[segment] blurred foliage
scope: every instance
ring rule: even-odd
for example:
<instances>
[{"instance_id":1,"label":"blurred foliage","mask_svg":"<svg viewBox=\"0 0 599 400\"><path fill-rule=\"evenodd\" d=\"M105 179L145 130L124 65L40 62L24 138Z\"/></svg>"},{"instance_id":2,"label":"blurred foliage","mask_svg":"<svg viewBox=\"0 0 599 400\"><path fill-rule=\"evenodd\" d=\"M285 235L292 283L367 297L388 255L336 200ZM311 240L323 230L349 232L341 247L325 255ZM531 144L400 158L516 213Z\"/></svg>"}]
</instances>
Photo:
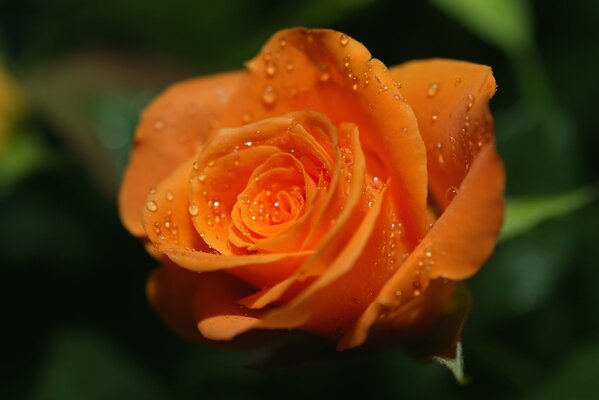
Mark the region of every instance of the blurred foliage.
<instances>
[{"instance_id":1,"label":"blurred foliage","mask_svg":"<svg viewBox=\"0 0 599 400\"><path fill-rule=\"evenodd\" d=\"M596 183L599 179L599 126L595 100L598 81L599 2L595 1L443 0L416 2L386 0L224 1L128 1L24 0L0 2L0 241L4 285L0 299L6 307L4 332L7 337L1 373L0 398L64 399L115 398L142 399L203 398L228 399L323 396L362 398L588 398L599 392L599 270L595 251L599 220ZM247 350L184 342L166 329L150 309L144 295L145 278L155 263L121 226L114 201L137 119L144 106L169 83L192 76L240 67L275 30L295 25L320 26L341 30L364 42L374 55L391 65L410 59L438 56L470 60L491 65L500 88L491 105L496 119L497 142L508 172L508 212L502 240L489 263L470 282L473 308L462 336L468 385L460 387L442 366L413 361L398 347L350 352L335 357L320 355L318 345L300 335L291 337L305 360L266 348ZM262 359L271 367L258 368Z\"/></svg>"}]
</instances>

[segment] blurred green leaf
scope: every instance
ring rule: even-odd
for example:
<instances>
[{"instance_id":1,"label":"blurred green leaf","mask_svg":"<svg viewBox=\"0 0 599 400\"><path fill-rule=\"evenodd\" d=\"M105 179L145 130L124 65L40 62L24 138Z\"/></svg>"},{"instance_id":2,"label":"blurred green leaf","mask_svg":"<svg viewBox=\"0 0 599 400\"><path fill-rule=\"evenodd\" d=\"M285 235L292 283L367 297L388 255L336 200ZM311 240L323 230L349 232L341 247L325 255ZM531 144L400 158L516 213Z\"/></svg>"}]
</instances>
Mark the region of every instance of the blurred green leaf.
<instances>
[{"instance_id":1,"label":"blurred green leaf","mask_svg":"<svg viewBox=\"0 0 599 400\"><path fill-rule=\"evenodd\" d=\"M37 135L21 132L17 132L11 137L6 146L0 153L0 196L5 196L17 182L35 171L46 168L54 164L57 160L56 155L51 152Z\"/></svg>"},{"instance_id":2,"label":"blurred green leaf","mask_svg":"<svg viewBox=\"0 0 599 400\"><path fill-rule=\"evenodd\" d=\"M69 332L58 335L51 344L49 354L41 378L41 382L35 387L33 399L38 400L58 400L69 399L73 400L82 399L88 400L119 399L140 399L147 400L168 398L164 390L153 377L148 374L125 355L104 339L94 334L78 332Z\"/></svg>"},{"instance_id":3,"label":"blurred green leaf","mask_svg":"<svg viewBox=\"0 0 599 400\"><path fill-rule=\"evenodd\" d=\"M546 220L562 216L578 209L588 204L595 199L599 193L599 189L597 185L582 188L566 193L549 197L521 198L513 198L507 200L506 214L505 222L500 236L500 240L505 240L527 231Z\"/></svg>"},{"instance_id":4,"label":"blurred green leaf","mask_svg":"<svg viewBox=\"0 0 599 400\"><path fill-rule=\"evenodd\" d=\"M599 343L593 343L578 349L559 369L556 375L546 379L547 384L541 387L532 398L548 400L551 399L588 399L595 398L599 392Z\"/></svg>"},{"instance_id":5,"label":"blurred green leaf","mask_svg":"<svg viewBox=\"0 0 599 400\"><path fill-rule=\"evenodd\" d=\"M159 89L185 75L181 68L151 57L114 52L92 51L83 51L33 69L25 75L24 86L29 97L39 113L51 124L72 155L93 179L100 190L112 198L118 189L119 178L128 156L130 141L141 110Z\"/></svg>"},{"instance_id":6,"label":"blurred green leaf","mask_svg":"<svg viewBox=\"0 0 599 400\"><path fill-rule=\"evenodd\" d=\"M489 41L509 53L514 53L528 47L532 44L532 24L528 2L523 0L430 0L433 4L457 20L483 39Z\"/></svg>"}]
</instances>

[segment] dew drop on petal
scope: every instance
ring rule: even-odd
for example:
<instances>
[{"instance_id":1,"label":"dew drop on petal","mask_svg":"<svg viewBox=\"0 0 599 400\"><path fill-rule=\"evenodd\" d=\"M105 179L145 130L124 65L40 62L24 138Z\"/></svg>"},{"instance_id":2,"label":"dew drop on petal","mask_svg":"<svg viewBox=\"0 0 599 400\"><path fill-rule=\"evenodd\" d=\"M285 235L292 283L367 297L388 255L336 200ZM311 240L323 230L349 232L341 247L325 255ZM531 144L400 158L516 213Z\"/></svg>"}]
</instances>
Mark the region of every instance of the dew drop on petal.
<instances>
[{"instance_id":1,"label":"dew drop on petal","mask_svg":"<svg viewBox=\"0 0 599 400\"><path fill-rule=\"evenodd\" d=\"M188 209L189 213L193 216L197 216L199 212L197 205L193 204L191 204Z\"/></svg>"},{"instance_id":2,"label":"dew drop on petal","mask_svg":"<svg viewBox=\"0 0 599 400\"><path fill-rule=\"evenodd\" d=\"M146 209L151 212L155 212L158 210L158 206L156 202L153 200L148 200L146 204Z\"/></svg>"},{"instance_id":3,"label":"dew drop on petal","mask_svg":"<svg viewBox=\"0 0 599 400\"><path fill-rule=\"evenodd\" d=\"M161 119L159 118L155 120L153 124L153 127L155 131L163 131L166 125L164 121Z\"/></svg>"},{"instance_id":4,"label":"dew drop on petal","mask_svg":"<svg viewBox=\"0 0 599 400\"><path fill-rule=\"evenodd\" d=\"M435 96L437 94L439 87L437 83L431 83L427 90L427 93L426 93L429 98L431 98Z\"/></svg>"},{"instance_id":5,"label":"dew drop on petal","mask_svg":"<svg viewBox=\"0 0 599 400\"><path fill-rule=\"evenodd\" d=\"M172 201L174 199L174 195L172 191L168 191L166 194L166 197L168 201Z\"/></svg>"},{"instance_id":6,"label":"dew drop on petal","mask_svg":"<svg viewBox=\"0 0 599 400\"><path fill-rule=\"evenodd\" d=\"M276 101L277 99L277 95L275 90L272 85L267 85L264 90L264 91L262 95L262 100L264 104L268 106L272 106Z\"/></svg>"},{"instance_id":7,"label":"dew drop on petal","mask_svg":"<svg viewBox=\"0 0 599 400\"><path fill-rule=\"evenodd\" d=\"M469 110L473 107L475 100L475 99L474 95L470 94L468 94L467 99L468 101L467 106L467 110Z\"/></svg>"},{"instance_id":8,"label":"dew drop on petal","mask_svg":"<svg viewBox=\"0 0 599 400\"><path fill-rule=\"evenodd\" d=\"M252 117L250 113L244 113L242 117L242 121L245 125L246 124L252 121Z\"/></svg>"},{"instance_id":9,"label":"dew drop on petal","mask_svg":"<svg viewBox=\"0 0 599 400\"><path fill-rule=\"evenodd\" d=\"M343 47L347 46L347 45L349 42L349 37L347 35L343 34L341 34L340 39L340 45Z\"/></svg>"},{"instance_id":10,"label":"dew drop on petal","mask_svg":"<svg viewBox=\"0 0 599 400\"><path fill-rule=\"evenodd\" d=\"M458 189L454 186L452 186L448 188L445 193L446 200L451 201L456 195L458 191Z\"/></svg>"},{"instance_id":11,"label":"dew drop on petal","mask_svg":"<svg viewBox=\"0 0 599 400\"><path fill-rule=\"evenodd\" d=\"M276 73L277 69L276 64L272 61L267 61L265 67L265 73L267 77L273 77Z\"/></svg>"}]
</instances>

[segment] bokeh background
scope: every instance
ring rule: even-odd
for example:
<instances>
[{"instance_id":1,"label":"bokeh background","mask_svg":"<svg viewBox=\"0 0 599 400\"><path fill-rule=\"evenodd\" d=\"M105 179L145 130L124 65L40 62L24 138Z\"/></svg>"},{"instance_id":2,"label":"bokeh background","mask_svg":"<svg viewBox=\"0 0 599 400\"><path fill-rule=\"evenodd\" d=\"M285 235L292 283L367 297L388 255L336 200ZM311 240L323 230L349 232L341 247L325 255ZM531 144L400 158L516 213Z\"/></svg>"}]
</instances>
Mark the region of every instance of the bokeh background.
<instances>
[{"instance_id":1,"label":"bokeh background","mask_svg":"<svg viewBox=\"0 0 599 400\"><path fill-rule=\"evenodd\" d=\"M2 339L0 399L132 399L369 398L501 398L564 399L593 398L599 391L599 274L598 256L599 204L595 201L599 171L599 119L597 113L599 86L599 2L586 0L459 0L403 1L395 0L218 1L148 0L142 1L0 0L0 291ZM183 78L239 68L276 29L298 25L340 29L366 44L373 54L390 66L410 59L442 56L492 65L500 89L491 103L496 120L497 141L508 170L508 219L496 252L479 274L469 281L474 303L463 336L468 386L457 386L450 372L440 365L415 361L396 348L330 357L310 356L312 346L303 337L293 338L306 357L284 356L264 369L247 368L269 356L269 347L249 350L186 342L169 331L148 307L144 292L145 279L155 263L122 227L118 219L115 198L138 116L146 104L170 83Z\"/></svg>"}]
</instances>

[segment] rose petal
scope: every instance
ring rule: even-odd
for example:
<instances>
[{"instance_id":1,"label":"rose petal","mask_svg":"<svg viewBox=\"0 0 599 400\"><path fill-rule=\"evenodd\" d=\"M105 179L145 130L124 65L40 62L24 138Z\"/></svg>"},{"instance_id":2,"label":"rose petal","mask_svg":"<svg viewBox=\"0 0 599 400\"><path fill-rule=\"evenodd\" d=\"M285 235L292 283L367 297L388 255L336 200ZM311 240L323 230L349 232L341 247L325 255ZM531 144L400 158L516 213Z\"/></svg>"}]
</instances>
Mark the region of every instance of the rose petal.
<instances>
[{"instance_id":1,"label":"rose petal","mask_svg":"<svg viewBox=\"0 0 599 400\"><path fill-rule=\"evenodd\" d=\"M352 154L351 161L345 165L342 173L336 173L331 186L332 193L329 201L318 216L318 226L324 233L316 237L314 231L308 238L319 237L320 243L314 254L291 276L266 290L261 291L260 295L245 299L245 303L248 307L261 308L279 299L289 290L300 281L323 274L347 244L353 233L353 229L364 217L365 211L356 211L357 206L363 191L368 192L363 186L365 161L360 144L357 128L352 124L342 124L340 132L341 144ZM370 193L373 203L379 193ZM362 240L368 240L366 235ZM339 182L340 178L345 182Z\"/></svg>"},{"instance_id":2,"label":"rose petal","mask_svg":"<svg viewBox=\"0 0 599 400\"><path fill-rule=\"evenodd\" d=\"M253 310L248 310L238 304L236 300L251 293L254 289L250 286L233 277L221 272L201 273L193 303L193 307L198 329L204 337L214 340L228 340L241 333L251 328L259 323L262 312Z\"/></svg>"},{"instance_id":3,"label":"rose petal","mask_svg":"<svg viewBox=\"0 0 599 400\"><path fill-rule=\"evenodd\" d=\"M272 37L262 49L261 54L248 63L248 79L244 81L238 95L232 98L232 109L251 114L255 120L296 110L308 109L323 112L338 126L343 122L350 121L356 125L361 133L363 145L367 152L376 154L386 167L392 180L398 184L392 186L395 195L402 205L400 209L406 228L406 238L414 247L427 231L426 203L427 195L426 151L418 130L418 125L411 108L407 105L385 66L379 61L373 58L362 44L352 39L343 47L340 43L340 33L329 30L309 30L301 28L281 31ZM274 64L276 72L272 75L268 73Z\"/></svg>"},{"instance_id":4,"label":"rose petal","mask_svg":"<svg viewBox=\"0 0 599 400\"><path fill-rule=\"evenodd\" d=\"M414 110L418 121L419 128L427 148L429 179L429 186L442 210L450 203L477 154L484 145L493 139L493 120L487 103L496 91L496 84L490 67L466 62L440 59L433 60L413 61L390 69L391 76L402 85L402 92Z\"/></svg>"},{"instance_id":5,"label":"rose petal","mask_svg":"<svg viewBox=\"0 0 599 400\"><path fill-rule=\"evenodd\" d=\"M476 158L456 196L425 238L396 273L385 285L377 297L341 341L338 347L342 349L358 346L365 341L370 327L384 310L406 303L426 289L430 278L438 278L443 277L456 280L464 279L476 272L493 251L503 218L503 194L505 181L503 165L496 152L495 145L491 142L484 146Z\"/></svg>"},{"instance_id":6,"label":"rose petal","mask_svg":"<svg viewBox=\"0 0 599 400\"><path fill-rule=\"evenodd\" d=\"M193 310L193 301L200 275L185 269L181 268L174 264L168 262L151 272L147 283L146 290L149 301L160 316L173 330L185 337L195 339L201 338L196 326L196 321Z\"/></svg>"},{"instance_id":7,"label":"rose petal","mask_svg":"<svg viewBox=\"0 0 599 400\"><path fill-rule=\"evenodd\" d=\"M168 247L178 247L207 252L211 250L198 234L189 216L189 197L188 180L192 165L196 157L192 156L148 193L145 204L140 214L144 230L151 243L152 252L162 253L161 248Z\"/></svg>"},{"instance_id":8,"label":"rose petal","mask_svg":"<svg viewBox=\"0 0 599 400\"><path fill-rule=\"evenodd\" d=\"M264 120L235 129L222 130L219 134L200 154L190 178L192 203L196 208L192 216L195 225L199 232L203 233L208 244L223 254L231 254L232 250L227 240L229 232L229 217L239 194L245 189L254 170L265 163L272 156L280 152L292 155L301 162L308 175L318 180L322 174L332 170L334 163L332 159L335 152L337 140L336 130L324 115L312 112L297 112ZM290 240L285 235L262 239L257 247L262 249L281 251L290 251L299 250L298 246L292 247L299 239ZM291 229L287 234L304 238L300 230L295 234ZM213 217L214 208L218 202L218 214ZM239 234L234 239L239 244ZM263 149L274 149L265 153ZM217 215L220 223L216 224ZM325 195L320 193L317 197Z\"/></svg>"},{"instance_id":9,"label":"rose petal","mask_svg":"<svg viewBox=\"0 0 599 400\"><path fill-rule=\"evenodd\" d=\"M214 134L221 124L230 125L231 123L223 113L223 107L227 108L231 96L246 74L242 72L233 72L188 81L174 85L161 95L144 111L136 132L129 165L124 175L119 196L119 207L121 219L128 230L136 236L144 236L140 213L145 203L148 190L170 174L178 165L186 160Z\"/></svg>"}]
</instances>

